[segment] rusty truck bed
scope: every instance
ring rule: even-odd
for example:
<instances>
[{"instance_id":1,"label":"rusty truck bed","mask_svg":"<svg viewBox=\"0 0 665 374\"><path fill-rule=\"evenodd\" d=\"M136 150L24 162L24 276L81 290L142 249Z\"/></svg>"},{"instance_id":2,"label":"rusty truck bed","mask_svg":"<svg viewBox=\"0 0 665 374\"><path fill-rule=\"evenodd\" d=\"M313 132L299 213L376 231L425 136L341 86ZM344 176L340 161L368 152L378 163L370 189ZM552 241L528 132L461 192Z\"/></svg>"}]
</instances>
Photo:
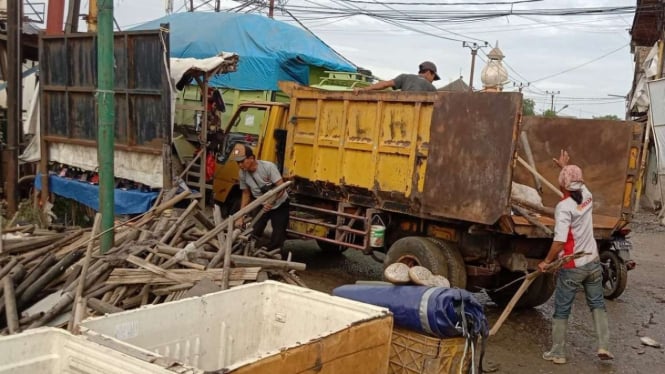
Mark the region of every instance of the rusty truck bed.
<instances>
[{"instance_id":1,"label":"rusty truck bed","mask_svg":"<svg viewBox=\"0 0 665 374\"><path fill-rule=\"evenodd\" d=\"M551 160L562 149L568 150L576 163L585 170L588 185L594 194L596 219L594 224L605 234L628 221L633 198L632 192L642 133L641 127L633 122L530 117L521 117L521 93L471 93L465 92L409 93L389 91L352 93L320 90L291 84L282 88L291 98L285 168L285 175L300 181L297 192L384 210L403 213L427 219L440 219L492 225L507 219L513 223L501 225L502 229L530 236L544 236L542 232L521 217L511 215L511 182L534 186L533 176L516 162L518 156L525 157L520 146L520 132L525 131L532 150L536 169L555 185L558 169L554 168ZM543 201L546 207L553 207L558 199L554 193L544 190ZM552 226L551 218L535 216L547 226Z\"/></svg>"}]
</instances>

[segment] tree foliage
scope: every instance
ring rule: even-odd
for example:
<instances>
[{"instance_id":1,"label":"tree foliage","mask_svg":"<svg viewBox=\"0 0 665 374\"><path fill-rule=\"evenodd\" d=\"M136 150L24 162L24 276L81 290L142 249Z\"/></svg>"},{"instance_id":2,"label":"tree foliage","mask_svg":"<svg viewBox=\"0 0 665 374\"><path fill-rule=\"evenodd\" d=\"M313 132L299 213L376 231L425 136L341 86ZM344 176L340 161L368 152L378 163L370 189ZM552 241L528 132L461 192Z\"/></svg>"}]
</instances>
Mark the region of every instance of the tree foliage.
<instances>
[{"instance_id":1,"label":"tree foliage","mask_svg":"<svg viewBox=\"0 0 665 374\"><path fill-rule=\"evenodd\" d=\"M523 100L523 115L528 115L530 116L535 115L535 101L532 99L527 98Z\"/></svg>"},{"instance_id":2,"label":"tree foliage","mask_svg":"<svg viewBox=\"0 0 665 374\"><path fill-rule=\"evenodd\" d=\"M545 117L557 117L557 115L556 111L548 109L544 111L542 115Z\"/></svg>"},{"instance_id":3,"label":"tree foliage","mask_svg":"<svg viewBox=\"0 0 665 374\"><path fill-rule=\"evenodd\" d=\"M609 114L609 115L598 116L594 116L592 117L593 119L606 120L621 120L618 116L613 114Z\"/></svg>"}]
</instances>

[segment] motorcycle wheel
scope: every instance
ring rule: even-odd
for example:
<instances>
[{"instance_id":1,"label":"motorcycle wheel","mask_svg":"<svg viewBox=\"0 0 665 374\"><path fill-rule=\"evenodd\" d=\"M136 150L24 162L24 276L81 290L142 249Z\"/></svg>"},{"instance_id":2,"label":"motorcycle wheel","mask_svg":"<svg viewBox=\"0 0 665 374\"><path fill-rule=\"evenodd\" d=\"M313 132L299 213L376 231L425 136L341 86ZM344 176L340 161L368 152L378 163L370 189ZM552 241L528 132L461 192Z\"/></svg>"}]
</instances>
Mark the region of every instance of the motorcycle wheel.
<instances>
[{"instance_id":1,"label":"motorcycle wheel","mask_svg":"<svg viewBox=\"0 0 665 374\"><path fill-rule=\"evenodd\" d=\"M602 272L602 282L605 299L614 299L620 296L626 288L627 280L627 269L626 265L615 252L607 250L600 253L600 257Z\"/></svg>"}]
</instances>

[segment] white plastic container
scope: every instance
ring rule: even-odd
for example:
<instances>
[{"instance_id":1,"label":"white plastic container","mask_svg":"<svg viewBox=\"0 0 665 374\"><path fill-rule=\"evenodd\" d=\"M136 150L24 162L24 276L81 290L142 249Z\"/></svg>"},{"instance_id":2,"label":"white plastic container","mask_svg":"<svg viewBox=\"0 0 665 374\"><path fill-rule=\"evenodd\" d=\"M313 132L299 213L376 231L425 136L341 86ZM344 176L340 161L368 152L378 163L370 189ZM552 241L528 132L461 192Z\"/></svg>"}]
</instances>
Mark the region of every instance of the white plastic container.
<instances>
[{"instance_id":1,"label":"white plastic container","mask_svg":"<svg viewBox=\"0 0 665 374\"><path fill-rule=\"evenodd\" d=\"M92 342L80 336L75 336L64 330L56 328L39 328L0 338L0 374L62 374L66 373L87 374L172 374L174 373L164 368Z\"/></svg>"},{"instance_id":2,"label":"white plastic container","mask_svg":"<svg viewBox=\"0 0 665 374\"><path fill-rule=\"evenodd\" d=\"M86 320L81 325L83 333L98 333L157 353L184 363L189 366L208 371L219 370L226 373L292 373L315 369L319 373L386 373L392 329L392 317L387 309L332 296L316 291L271 281L242 286L211 294Z\"/></svg>"}]
</instances>

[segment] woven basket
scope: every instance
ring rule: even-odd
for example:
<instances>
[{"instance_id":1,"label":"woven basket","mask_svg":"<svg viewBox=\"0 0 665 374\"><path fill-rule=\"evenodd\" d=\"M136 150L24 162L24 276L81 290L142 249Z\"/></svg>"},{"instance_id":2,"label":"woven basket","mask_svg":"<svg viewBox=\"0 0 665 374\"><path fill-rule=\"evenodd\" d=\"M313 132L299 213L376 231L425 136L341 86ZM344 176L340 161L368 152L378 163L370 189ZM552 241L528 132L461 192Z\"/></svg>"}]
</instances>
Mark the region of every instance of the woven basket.
<instances>
[{"instance_id":1,"label":"woven basket","mask_svg":"<svg viewBox=\"0 0 665 374\"><path fill-rule=\"evenodd\" d=\"M430 374L453 373L468 373L471 365L471 352L464 353L466 338L456 338L440 339L403 329L393 328L388 374Z\"/></svg>"}]
</instances>

